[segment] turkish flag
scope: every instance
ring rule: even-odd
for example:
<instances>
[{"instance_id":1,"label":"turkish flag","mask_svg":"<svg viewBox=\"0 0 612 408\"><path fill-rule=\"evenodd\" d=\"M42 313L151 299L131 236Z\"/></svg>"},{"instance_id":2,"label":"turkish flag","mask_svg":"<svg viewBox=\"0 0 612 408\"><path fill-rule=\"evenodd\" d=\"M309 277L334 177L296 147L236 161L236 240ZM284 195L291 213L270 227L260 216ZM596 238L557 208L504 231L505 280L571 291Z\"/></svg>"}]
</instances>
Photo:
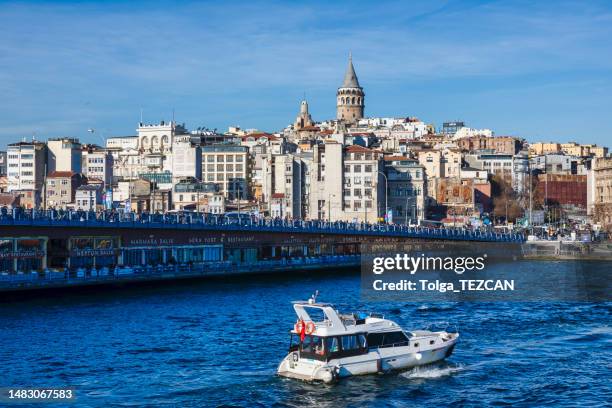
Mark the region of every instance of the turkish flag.
<instances>
[{"instance_id":1,"label":"turkish flag","mask_svg":"<svg viewBox=\"0 0 612 408\"><path fill-rule=\"evenodd\" d=\"M301 325L300 334L300 341L303 342L305 338L305 322L302 320L300 320Z\"/></svg>"}]
</instances>

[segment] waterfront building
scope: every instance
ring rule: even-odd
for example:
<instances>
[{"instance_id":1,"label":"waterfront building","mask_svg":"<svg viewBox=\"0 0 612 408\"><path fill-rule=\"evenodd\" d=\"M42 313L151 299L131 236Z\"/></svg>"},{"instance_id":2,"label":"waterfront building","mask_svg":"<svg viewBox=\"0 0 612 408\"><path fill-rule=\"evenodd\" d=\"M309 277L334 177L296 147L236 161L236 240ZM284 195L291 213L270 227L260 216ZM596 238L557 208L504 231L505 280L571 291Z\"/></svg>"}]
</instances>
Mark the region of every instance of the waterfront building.
<instances>
[{"instance_id":1,"label":"waterfront building","mask_svg":"<svg viewBox=\"0 0 612 408\"><path fill-rule=\"evenodd\" d=\"M307 198L305 191L305 173L304 169L305 165L299 155L289 154L267 154L262 163L264 176L262 180L262 200L267 206L266 210L274 217L279 217L302 218L306 215L303 211L303 203Z\"/></svg>"},{"instance_id":2,"label":"waterfront building","mask_svg":"<svg viewBox=\"0 0 612 408\"><path fill-rule=\"evenodd\" d=\"M8 191L20 191L25 193L26 198L33 199L32 203L34 208L40 205L40 194L44 182L47 152L47 148L46 144L35 141L9 144L7 148L7 161Z\"/></svg>"},{"instance_id":3,"label":"waterfront building","mask_svg":"<svg viewBox=\"0 0 612 408\"><path fill-rule=\"evenodd\" d=\"M194 178L181 180L174 185L173 194L173 206L174 210L186 210L202 212L214 212L208 210L213 209L216 214L224 211L224 199L219 200L219 197L223 198L223 195L219 193L219 188L218 184L210 182L201 182Z\"/></svg>"},{"instance_id":4,"label":"waterfront building","mask_svg":"<svg viewBox=\"0 0 612 408\"><path fill-rule=\"evenodd\" d=\"M74 138L55 138L47 140L47 173L49 174L56 171L68 171L76 173L82 173L82 146L78 139Z\"/></svg>"},{"instance_id":5,"label":"waterfront building","mask_svg":"<svg viewBox=\"0 0 612 408\"><path fill-rule=\"evenodd\" d=\"M337 95L337 113L336 118L350 123L356 122L360 119L364 117L365 98L365 94L362 87L360 85L352 61L352 56L349 56L348 66L344 78L342 85L338 88Z\"/></svg>"},{"instance_id":6,"label":"waterfront building","mask_svg":"<svg viewBox=\"0 0 612 408\"><path fill-rule=\"evenodd\" d=\"M382 152L356 145L345 147L341 144L334 141L329 141L323 144L315 145L313 149L313 157L309 172L309 192L308 219L335 220L375 222L384 215L387 208L385 204L386 184L383 178Z\"/></svg>"},{"instance_id":7,"label":"waterfront building","mask_svg":"<svg viewBox=\"0 0 612 408\"><path fill-rule=\"evenodd\" d=\"M85 184L77 187L75 197L75 209L79 210L90 211L95 211L101 208L103 204L102 199L102 185L98 184Z\"/></svg>"},{"instance_id":8,"label":"waterfront building","mask_svg":"<svg viewBox=\"0 0 612 408\"><path fill-rule=\"evenodd\" d=\"M45 198L44 208L65 209L72 207L75 201L76 192L78 187L84 183L84 179L81 174L70 171L54 171L49 173L46 179Z\"/></svg>"},{"instance_id":9,"label":"waterfront building","mask_svg":"<svg viewBox=\"0 0 612 408\"><path fill-rule=\"evenodd\" d=\"M108 151L98 146L92 145L84 145L82 152L82 167L83 175L87 177L89 180L94 179L100 180L104 186L110 186L113 180L113 155Z\"/></svg>"},{"instance_id":10,"label":"waterfront building","mask_svg":"<svg viewBox=\"0 0 612 408\"><path fill-rule=\"evenodd\" d=\"M602 225L602 227L609 231L612 231L612 158L609 157L605 158L596 158L591 166L593 191L592 203L593 207L593 220Z\"/></svg>"},{"instance_id":11,"label":"waterfront building","mask_svg":"<svg viewBox=\"0 0 612 408\"><path fill-rule=\"evenodd\" d=\"M135 179L133 180L125 180L119 181L113 189L113 201L117 203L127 203L129 208L129 204L132 198L139 197L149 196L151 192L151 182L144 179Z\"/></svg>"},{"instance_id":12,"label":"waterfront building","mask_svg":"<svg viewBox=\"0 0 612 408\"><path fill-rule=\"evenodd\" d=\"M249 192L248 187L250 183L250 156L248 152L248 148L244 146L228 145L212 145L202 147L202 181L215 183L219 185L219 191L225 198L230 200L243 199L248 199Z\"/></svg>"},{"instance_id":13,"label":"waterfront building","mask_svg":"<svg viewBox=\"0 0 612 408\"><path fill-rule=\"evenodd\" d=\"M200 146L192 144L190 135L182 135L174 137L172 149L172 177L176 180L186 178L193 178L200 179L202 176L202 154Z\"/></svg>"},{"instance_id":14,"label":"waterfront building","mask_svg":"<svg viewBox=\"0 0 612 408\"><path fill-rule=\"evenodd\" d=\"M119 137L112 137L107 139L106 144L107 151L112 155L113 166L112 171L113 175L112 180L114 186L119 180L125 180L136 179L142 173L146 171L138 146L138 136L123 136Z\"/></svg>"},{"instance_id":15,"label":"waterfront building","mask_svg":"<svg viewBox=\"0 0 612 408\"><path fill-rule=\"evenodd\" d=\"M401 156L384 156L385 171L388 181L388 207L393 210L393 222L400 224L414 223L425 218L425 202L426 180L424 167L416 160Z\"/></svg>"},{"instance_id":16,"label":"waterfront building","mask_svg":"<svg viewBox=\"0 0 612 408\"><path fill-rule=\"evenodd\" d=\"M543 198L543 205L548 206L576 207L586 210L587 204L587 175L557 174L540 174L538 177L538 182L536 187L537 195Z\"/></svg>"}]
</instances>

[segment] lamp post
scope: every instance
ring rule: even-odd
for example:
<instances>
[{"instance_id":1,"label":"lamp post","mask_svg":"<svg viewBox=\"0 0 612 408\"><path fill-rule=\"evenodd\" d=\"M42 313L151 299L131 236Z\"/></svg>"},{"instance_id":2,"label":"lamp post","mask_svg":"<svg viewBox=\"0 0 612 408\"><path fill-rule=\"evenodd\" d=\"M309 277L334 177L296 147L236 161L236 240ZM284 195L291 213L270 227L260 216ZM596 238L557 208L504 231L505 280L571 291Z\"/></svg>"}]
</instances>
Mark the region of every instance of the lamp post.
<instances>
[{"instance_id":1,"label":"lamp post","mask_svg":"<svg viewBox=\"0 0 612 408\"><path fill-rule=\"evenodd\" d=\"M378 170L379 175L380 174L384 177L385 181L385 214L384 218L386 223L388 212L388 208L387 204L388 204L387 198L388 194L388 181L387 177L382 171Z\"/></svg>"}]
</instances>

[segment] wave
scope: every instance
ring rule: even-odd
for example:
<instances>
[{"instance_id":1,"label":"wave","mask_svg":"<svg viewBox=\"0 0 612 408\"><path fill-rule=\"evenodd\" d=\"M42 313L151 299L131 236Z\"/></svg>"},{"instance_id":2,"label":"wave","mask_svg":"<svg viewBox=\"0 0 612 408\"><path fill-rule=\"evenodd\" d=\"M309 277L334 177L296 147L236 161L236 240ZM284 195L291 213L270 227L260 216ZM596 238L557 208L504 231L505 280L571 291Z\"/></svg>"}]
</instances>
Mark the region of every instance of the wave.
<instances>
[{"instance_id":1,"label":"wave","mask_svg":"<svg viewBox=\"0 0 612 408\"><path fill-rule=\"evenodd\" d=\"M455 366L446 366L442 367L436 366L423 366L417 367L409 371L400 374L402 377L410 379L433 379L447 376L466 370L465 366L461 365Z\"/></svg>"}]
</instances>

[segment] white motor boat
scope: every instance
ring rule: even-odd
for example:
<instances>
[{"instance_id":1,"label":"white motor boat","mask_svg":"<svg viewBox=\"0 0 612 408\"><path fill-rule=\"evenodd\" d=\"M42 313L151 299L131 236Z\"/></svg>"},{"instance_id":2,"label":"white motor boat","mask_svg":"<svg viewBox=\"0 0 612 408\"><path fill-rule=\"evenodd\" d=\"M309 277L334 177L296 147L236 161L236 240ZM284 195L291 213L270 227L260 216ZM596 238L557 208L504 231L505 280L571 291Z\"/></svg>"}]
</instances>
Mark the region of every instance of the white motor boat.
<instances>
[{"instance_id":1,"label":"white motor boat","mask_svg":"<svg viewBox=\"0 0 612 408\"><path fill-rule=\"evenodd\" d=\"M331 304L317 303L315 294L309 301L292 302L294 309L298 317L298 321L290 332L291 340L289 353L278 366L277 375L308 381L319 381L330 383L342 377L378 373L396 370L403 370L443 360L451 355L459 336L456 332L422 330L406 332L397 324L381 315L341 314Z\"/></svg>"}]
</instances>

